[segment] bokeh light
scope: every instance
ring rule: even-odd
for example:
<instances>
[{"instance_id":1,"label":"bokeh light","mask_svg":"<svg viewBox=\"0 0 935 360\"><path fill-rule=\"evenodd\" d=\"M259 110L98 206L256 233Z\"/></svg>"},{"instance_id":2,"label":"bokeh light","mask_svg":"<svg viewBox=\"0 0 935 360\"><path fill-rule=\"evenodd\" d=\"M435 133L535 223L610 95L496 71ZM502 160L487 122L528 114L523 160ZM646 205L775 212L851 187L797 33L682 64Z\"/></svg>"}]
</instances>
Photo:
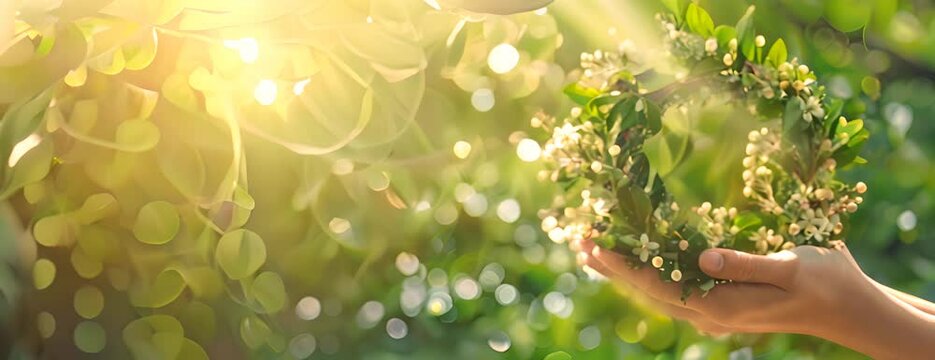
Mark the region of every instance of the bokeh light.
<instances>
[{"instance_id":1,"label":"bokeh light","mask_svg":"<svg viewBox=\"0 0 935 360\"><path fill-rule=\"evenodd\" d=\"M516 48L510 44L504 43L496 46L490 51L487 60L488 65L493 72L500 74L504 74L513 70L517 65L520 59L520 55Z\"/></svg>"}]
</instances>

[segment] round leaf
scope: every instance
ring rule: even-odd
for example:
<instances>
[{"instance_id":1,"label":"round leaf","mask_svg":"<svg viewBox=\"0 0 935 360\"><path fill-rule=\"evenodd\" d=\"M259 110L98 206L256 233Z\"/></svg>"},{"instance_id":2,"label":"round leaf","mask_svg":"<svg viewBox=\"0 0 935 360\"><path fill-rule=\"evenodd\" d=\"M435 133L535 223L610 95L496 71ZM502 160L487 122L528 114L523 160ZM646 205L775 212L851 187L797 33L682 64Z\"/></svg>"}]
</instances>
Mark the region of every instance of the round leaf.
<instances>
[{"instance_id":1,"label":"round leaf","mask_svg":"<svg viewBox=\"0 0 935 360\"><path fill-rule=\"evenodd\" d=\"M163 201L154 201L143 206L139 212L133 228L133 233L138 240L144 243L157 245L164 244L170 241L175 237L179 230L180 220L178 212L173 204Z\"/></svg>"},{"instance_id":2,"label":"round leaf","mask_svg":"<svg viewBox=\"0 0 935 360\"><path fill-rule=\"evenodd\" d=\"M286 302L286 292L284 284L281 278L277 273L268 271L260 274L254 280L250 290L256 300L267 313L274 313L282 310Z\"/></svg>"},{"instance_id":3,"label":"round leaf","mask_svg":"<svg viewBox=\"0 0 935 360\"><path fill-rule=\"evenodd\" d=\"M33 267L33 279L35 288L41 290L50 286L54 280L56 275L56 266L52 261L43 258L36 261Z\"/></svg>"},{"instance_id":4,"label":"round leaf","mask_svg":"<svg viewBox=\"0 0 935 360\"><path fill-rule=\"evenodd\" d=\"M265 263L266 257L266 247L261 237L256 233L249 230L239 229L228 233L221 237L218 243L215 254L216 260L228 277L235 280L242 279L253 274Z\"/></svg>"},{"instance_id":5,"label":"round leaf","mask_svg":"<svg viewBox=\"0 0 935 360\"><path fill-rule=\"evenodd\" d=\"M128 151L135 152L139 152L146 151L153 148L159 141L160 137L160 131L154 124L148 121L139 119L125 121L119 125L116 134L116 142Z\"/></svg>"},{"instance_id":6,"label":"round leaf","mask_svg":"<svg viewBox=\"0 0 935 360\"><path fill-rule=\"evenodd\" d=\"M124 342L136 359L156 358L161 359L176 359L183 348L184 332L181 323L174 317L167 315L153 315L131 321L124 329L122 334Z\"/></svg>"},{"instance_id":7,"label":"round leaf","mask_svg":"<svg viewBox=\"0 0 935 360\"><path fill-rule=\"evenodd\" d=\"M73 224L67 214L57 214L40 219L34 226L33 233L34 237L39 244L48 247L62 246L69 245L72 241L73 237L75 233Z\"/></svg>"}]
</instances>

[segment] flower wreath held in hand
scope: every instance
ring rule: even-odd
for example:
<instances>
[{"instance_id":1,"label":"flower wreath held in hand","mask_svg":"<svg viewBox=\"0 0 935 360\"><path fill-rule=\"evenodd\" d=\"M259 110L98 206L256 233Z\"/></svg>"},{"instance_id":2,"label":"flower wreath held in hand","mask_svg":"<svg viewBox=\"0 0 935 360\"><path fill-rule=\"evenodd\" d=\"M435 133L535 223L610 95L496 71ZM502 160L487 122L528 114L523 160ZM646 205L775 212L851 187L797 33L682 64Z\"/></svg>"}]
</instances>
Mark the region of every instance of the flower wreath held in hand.
<instances>
[{"instance_id":1,"label":"flower wreath held in hand","mask_svg":"<svg viewBox=\"0 0 935 360\"><path fill-rule=\"evenodd\" d=\"M786 47L781 38L768 47L765 37L754 32L752 6L735 26L715 26L706 11L692 3L685 10L659 16L665 47L654 56L638 52L632 42L627 41L616 51L581 55L581 80L567 87L565 92L578 106L562 119L539 113L530 124L551 134L542 146L542 158L548 168L539 177L560 184L566 193L556 199L555 209L541 211L542 228L555 243L589 238L600 246L628 256L634 265L658 268L662 281L682 282L683 299L697 288L704 294L719 283L698 269L698 257L705 249L721 247L764 255L802 245L830 247L832 240L842 240L849 214L855 212L867 187L862 182L852 186L835 179L836 168L866 162L857 155L869 135L861 120L848 120L841 116L841 102L828 99L814 72L794 58L788 61ZM742 178L742 185L729 189L737 199L731 208L710 203L682 204L667 189L663 179L675 169L691 149L693 123L682 121L691 109L724 100L747 111L750 117L725 121L745 121L749 131L742 161L742 172L729 175Z\"/></svg>"}]
</instances>

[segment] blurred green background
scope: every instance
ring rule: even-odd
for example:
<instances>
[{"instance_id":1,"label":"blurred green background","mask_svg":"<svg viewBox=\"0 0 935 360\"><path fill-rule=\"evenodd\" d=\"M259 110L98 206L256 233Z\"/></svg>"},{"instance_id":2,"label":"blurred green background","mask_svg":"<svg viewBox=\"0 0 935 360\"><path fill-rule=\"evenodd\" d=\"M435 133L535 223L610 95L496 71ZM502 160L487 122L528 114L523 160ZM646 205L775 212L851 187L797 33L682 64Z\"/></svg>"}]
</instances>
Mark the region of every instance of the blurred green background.
<instances>
[{"instance_id":1,"label":"blurred green background","mask_svg":"<svg viewBox=\"0 0 935 360\"><path fill-rule=\"evenodd\" d=\"M735 335L712 339L645 307L576 268L571 252L542 235L536 211L549 206L558 189L536 178L541 165L517 157L518 141L545 136L528 125L537 110L561 115L572 106L560 90L575 78L579 54L633 40L640 50L658 47L658 26L652 15L665 9L655 0L559 0L539 11L508 16L484 15L449 8L432 0L265 1L179 0L43 0L5 2L0 8L0 157L10 159L2 171L3 223L0 244L0 351L10 358L317 358L698 359L859 358L858 354L818 339L791 335ZM871 189L849 232L849 246L865 271L877 281L930 300L935 299L935 236L931 235L935 196L935 5L924 1L842 0L723 1L700 1L717 23L733 24L750 4L756 4L756 28L771 41L782 36L792 54L814 69L833 96L846 100L845 116L864 119L873 136L862 155L870 164L841 173L851 182L866 181Z\"/></svg>"}]
</instances>

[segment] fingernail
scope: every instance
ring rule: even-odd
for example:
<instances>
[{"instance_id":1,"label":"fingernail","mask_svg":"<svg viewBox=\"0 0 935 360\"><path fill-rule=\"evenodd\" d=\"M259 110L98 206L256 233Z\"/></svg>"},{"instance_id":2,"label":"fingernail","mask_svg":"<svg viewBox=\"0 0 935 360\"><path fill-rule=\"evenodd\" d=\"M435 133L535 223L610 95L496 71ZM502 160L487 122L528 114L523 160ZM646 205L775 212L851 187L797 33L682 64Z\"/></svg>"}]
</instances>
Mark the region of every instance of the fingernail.
<instances>
[{"instance_id":1,"label":"fingernail","mask_svg":"<svg viewBox=\"0 0 935 360\"><path fill-rule=\"evenodd\" d=\"M596 246L591 250L591 255L596 257L601 255L600 254L601 248Z\"/></svg>"},{"instance_id":2,"label":"fingernail","mask_svg":"<svg viewBox=\"0 0 935 360\"><path fill-rule=\"evenodd\" d=\"M720 253L712 251L705 251L700 257L699 262L701 267L709 271L716 272L721 271L723 267L724 263L723 257Z\"/></svg>"}]
</instances>

